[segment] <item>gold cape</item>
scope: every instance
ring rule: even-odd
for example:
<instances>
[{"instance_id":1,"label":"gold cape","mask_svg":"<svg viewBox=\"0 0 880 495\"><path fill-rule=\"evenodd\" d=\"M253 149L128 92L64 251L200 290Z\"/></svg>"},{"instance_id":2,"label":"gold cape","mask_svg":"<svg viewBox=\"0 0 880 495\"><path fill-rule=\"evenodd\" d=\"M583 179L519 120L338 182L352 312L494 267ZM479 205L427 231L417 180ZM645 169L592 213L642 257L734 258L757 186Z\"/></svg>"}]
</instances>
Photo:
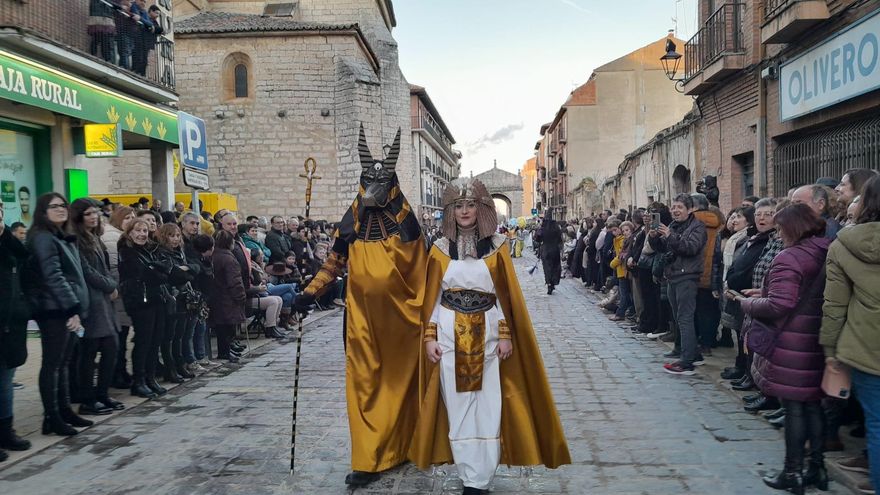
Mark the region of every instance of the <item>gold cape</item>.
<instances>
[{"instance_id":1,"label":"gold cape","mask_svg":"<svg viewBox=\"0 0 880 495\"><path fill-rule=\"evenodd\" d=\"M421 237L409 242L402 241L399 236L393 235L382 241L355 241L349 245L347 303L346 396L352 446L352 470L378 472L405 462L418 414L417 392L418 348L422 347L418 330L424 290L425 245Z\"/></svg>"},{"instance_id":2,"label":"gold cape","mask_svg":"<svg viewBox=\"0 0 880 495\"><path fill-rule=\"evenodd\" d=\"M497 297L512 335L513 355L500 363L502 398L501 433L501 464L521 466L542 465L552 468L571 463L570 456L545 372L543 362L525 303L510 256L508 243L504 242L498 249L484 258L493 280ZM419 419L409 453L410 459L423 470L432 464L453 463L449 440L449 421L440 391L439 365L426 360L424 345L420 345L419 360ZM435 245L430 251L427 268L427 280L422 311L422 334L433 311L450 258Z\"/></svg>"}]
</instances>

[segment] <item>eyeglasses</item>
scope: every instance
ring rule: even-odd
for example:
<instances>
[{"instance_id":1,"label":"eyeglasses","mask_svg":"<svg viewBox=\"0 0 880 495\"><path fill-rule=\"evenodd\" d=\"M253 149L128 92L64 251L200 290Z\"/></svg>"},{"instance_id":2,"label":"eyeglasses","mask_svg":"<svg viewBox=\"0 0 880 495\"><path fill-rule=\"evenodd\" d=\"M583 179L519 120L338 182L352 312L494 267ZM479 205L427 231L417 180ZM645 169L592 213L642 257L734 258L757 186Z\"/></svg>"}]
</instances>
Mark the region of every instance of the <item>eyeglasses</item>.
<instances>
[{"instance_id":1,"label":"eyeglasses","mask_svg":"<svg viewBox=\"0 0 880 495\"><path fill-rule=\"evenodd\" d=\"M49 204L47 207L48 210L57 209L66 209L67 205L63 203L60 204L56 203L54 204Z\"/></svg>"}]
</instances>

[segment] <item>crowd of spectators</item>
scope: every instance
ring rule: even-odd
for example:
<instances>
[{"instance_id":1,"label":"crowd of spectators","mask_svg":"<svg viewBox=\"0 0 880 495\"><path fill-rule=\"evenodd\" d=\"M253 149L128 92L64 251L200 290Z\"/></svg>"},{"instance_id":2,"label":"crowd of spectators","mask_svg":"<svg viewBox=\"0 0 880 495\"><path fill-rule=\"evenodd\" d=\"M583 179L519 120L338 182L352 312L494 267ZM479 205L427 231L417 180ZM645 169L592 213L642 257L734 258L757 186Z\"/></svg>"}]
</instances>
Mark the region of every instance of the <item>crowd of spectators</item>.
<instances>
[{"instance_id":1,"label":"crowd of spectators","mask_svg":"<svg viewBox=\"0 0 880 495\"><path fill-rule=\"evenodd\" d=\"M70 203L59 193L46 193L37 199L30 228L20 223L4 226L0 202L0 462L8 457L4 450L28 450L30 443L14 434L12 409L14 371L27 359L26 336L29 320L36 320L42 349L38 388L44 409L42 433L70 436L94 422L82 416L104 415L124 408L124 404L112 397L111 388L126 389L134 396L153 398L168 392L160 383L181 383L195 377L220 360L235 363L249 350L245 341L256 328L265 338L284 339L295 322L292 301L326 259L332 224L272 216L271 229L264 218L250 216L240 225L237 214L226 210L198 215L177 202L171 211L164 211L160 202L143 198L129 207L83 197ZM319 310L341 304L342 280L317 304Z\"/></svg>"},{"instance_id":2,"label":"crowd of spectators","mask_svg":"<svg viewBox=\"0 0 880 495\"><path fill-rule=\"evenodd\" d=\"M149 59L149 53L155 48L158 35L163 34L163 28L160 21L160 8L156 5L147 6L146 0L90 0L87 32L90 37L90 53L94 56L99 56L107 61L145 77Z\"/></svg>"},{"instance_id":3,"label":"crowd of spectators","mask_svg":"<svg viewBox=\"0 0 880 495\"><path fill-rule=\"evenodd\" d=\"M867 435L867 451L861 456L839 462L841 469L871 474L858 490L872 494L880 479L880 319L880 200L880 176L871 169L852 169L839 179L821 178L814 184L797 185L783 198L748 198L725 215L703 194L679 194L668 205L657 202L633 211L604 211L595 216L562 224L564 270L600 296L599 304L611 320L630 325L630 330L674 344L662 371L676 375L692 376L717 346L737 348L736 358L720 375L737 391L756 391L743 397L745 411L764 415L772 425L785 429L786 455L782 471L763 480L771 487L801 493L808 486L828 489L823 452L844 450L838 433L845 420L857 423L853 435ZM547 238L554 222L546 219L532 235L544 261L549 294L557 281L548 270ZM848 391L851 381L852 393L841 393L839 383Z\"/></svg>"}]
</instances>

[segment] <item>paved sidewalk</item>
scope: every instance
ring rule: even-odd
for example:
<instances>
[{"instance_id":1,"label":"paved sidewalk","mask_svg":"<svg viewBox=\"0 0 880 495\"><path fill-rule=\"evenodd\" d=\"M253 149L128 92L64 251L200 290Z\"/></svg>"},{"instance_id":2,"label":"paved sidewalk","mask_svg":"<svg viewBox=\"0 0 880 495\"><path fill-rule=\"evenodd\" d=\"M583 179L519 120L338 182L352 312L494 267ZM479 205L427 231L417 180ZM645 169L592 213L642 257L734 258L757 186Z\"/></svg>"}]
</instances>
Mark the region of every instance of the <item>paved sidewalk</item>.
<instances>
[{"instance_id":1,"label":"paved sidewalk","mask_svg":"<svg viewBox=\"0 0 880 495\"><path fill-rule=\"evenodd\" d=\"M344 359L341 337L341 317L338 313L307 327L303 343L295 476L289 474L291 396L295 344L268 344L239 368L225 368L215 376L178 387L165 397L150 401L0 471L0 493L45 494L317 494L348 493L343 480L349 469L349 443L344 397ZM663 344L645 340L608 321L579 284L567 279L551 297L546 295L541 271L525 274L535 259L526 257L515 261L536 329L544 360L574 461L558 470L501 467L493 485L493 493L651 494L776 494L762 483L759 476L782 465L784 447L781 434L759 418L743 412L739 400L719 389L713 375L701 373L694 377L677 377L661 372ZM389 471L380 481L356 493L461 493L454 466L439 467L426 472L407 465ZM843 493L834 483L830 494Z\"/></svg>"}]
</instances>

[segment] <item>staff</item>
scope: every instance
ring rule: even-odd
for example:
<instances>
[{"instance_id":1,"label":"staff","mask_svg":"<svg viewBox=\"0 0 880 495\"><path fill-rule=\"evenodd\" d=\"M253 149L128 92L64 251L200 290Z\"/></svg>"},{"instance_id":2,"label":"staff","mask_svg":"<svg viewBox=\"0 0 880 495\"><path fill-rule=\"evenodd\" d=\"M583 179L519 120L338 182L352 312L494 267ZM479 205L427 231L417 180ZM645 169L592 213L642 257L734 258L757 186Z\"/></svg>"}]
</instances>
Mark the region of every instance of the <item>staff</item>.
<instances>
[{"instance_id":1,"label":"staff","mask_svg":"<svg viewBox=\"0 0 880 495\"><path fill-rule=\"evenodd\" d=\"M308 157L304 163L305 174L299 174L299 177L306 178L307 180L305 217L310 219L310 205L313 181L322 178L319 176L315 175L317 164L314 158Z\"/></svg>"},{"instance_id":2,"label":"staff","mask_svg":"<svg viewBox=\"0 0 880 495\"><path fill-rule=\"evenodd\" d=\"M298 326L297 333L297 339L294 382L293 397L292 422L292 435L290 459L290 471L291 477L294 473L295 449L295 440L297 420L298 380L299 382L301 349L304 315L297 315Z\"/></svg>"}]
</instances>

